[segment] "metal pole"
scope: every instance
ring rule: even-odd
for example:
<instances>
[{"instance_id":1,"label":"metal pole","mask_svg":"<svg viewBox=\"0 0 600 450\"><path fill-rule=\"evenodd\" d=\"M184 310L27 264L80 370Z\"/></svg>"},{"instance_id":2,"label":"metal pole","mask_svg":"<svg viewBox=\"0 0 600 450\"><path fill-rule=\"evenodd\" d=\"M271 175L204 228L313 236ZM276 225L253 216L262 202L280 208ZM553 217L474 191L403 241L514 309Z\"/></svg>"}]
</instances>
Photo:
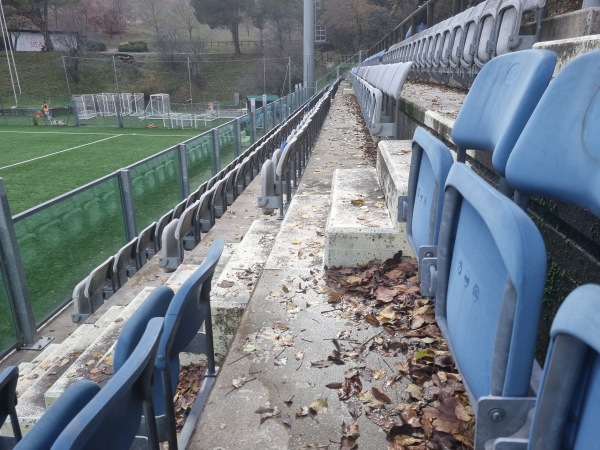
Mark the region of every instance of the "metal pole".
<instances>
[{"instance_id":1,"label":"metal pole","mask_svg":"<svg viewBox=\"0 0 600 450\"><path fill-rule=\"evenodd\" d=\"M304 55L304 86L310 88L313 86L314 74L314 0L304 0L304 24L303 33Z\"/></svg>"},{"instance_id":2,"label":"metal pole","mask_svg":"<svg viewBox=\"0 0 600 450\"><path fill-rule=\"evenodd\" d=\"M126 169L119 170L121 190L121 197L124 208L124 213L126 225L126 242L128 242L137 236L137 227L135 213L135 208L130 176L130 172Z\"/></svg>"},{"instance_id":3,"label":"metal pole","mask_svg":"<svg viewBox=\"0 0 600 450\"><path fill-rule=\"evenodd\" d=\"M190 192L188 173L187 164L187 160L186 145L181 142L178 147L180 162L181 175L182 187L182 192L183 198L187 198L189 196Z\"/></svg>"},{"instance_id":4,"label":"metal pole","mask_svg":"<svg viewBox=\"0 0 600 450\"><path fill-rule=\"evenodd\" d=\"M188 72L189 85L190 103L190 113L193 114L193 101L192 84L191 77L190 60L188 56L187 58Z\"/></svg>"},{"instance_id":5,"label":"metal pole","mask_svg":"<svg viewBox=\"0 0 600 450\"><path fill-rule=\"evenodd\" d=\"M5 31L8 35L8 30L6 29L6 25L4 20L3 9L1 11L2 13L0 19L0 30L2 33L3 40L4 42L7 61L11 82L12 87L15 101L15 105L18 105L18 101L14 81L13 74L13 70L12 68L8 50L10 44L10 35L9 38L9 42L8 46L6 42ZM1 6L1 0L0 1Z\"/></svg>"},{"instance_id":6,"label":"metal pole","mask_svg":"<svg viewBox=\"0 0 600 450\"><path fill-rule=\"evenodd\" d=\"M115 77L115 79L116 91L119 92L118 80L117 75L116 64L115 60L115 56L113 54L113 66Z\"/></svg>"},{"instance_id":7,"label":"metal pole","mask_svg":"<svg viewBox=\"0 0 600 450\"><path fill-rule=\"evenodd\" d=\"M14 70L18 88L21 95L22 91L18 74L12 46L12 42L10 40L10 34L9 34L2 3L2 1L0 0L0 10L2 18L3 26L6 32L9 42L9 47L5 47L10 50L10 54ZM6 41L5 44L6 46Z\"/></svg>"},{"instance_id":8,"label":"metal pole","mask_svg":"<svg viewBox=\"0 0 600 450\"><path fill-rule=\"evenodd\" d=\"M38 341L39 337L37 332L35 318L32 307L16 236L3 179L0 179L0 263L5 283L11 310L18 337L23 343L26 348L42 348Z\"/></svg>"},{"instance_id":9,"label":"metal pole","mask_svg":"<svg viewBox=\"0 0 600 450\"><path fill-rule=\"evenodd\" d=\"M63 67L64 69L67 86L69 95L69 99L70 97L72 100L72 96L69 83L68 76L66 68L65 60L65 56L62 56Z\"/></svg>"},{"instance_id":10,"label":"metal pole","mask_svg":"<svg viewBox=\"0 0 600 450\"><path fill-rule=\"evenodd\" d=\"M291 94L292 92L292 73L291 56L289 56L288 59L288 94Z\"/></svg>"},{"instance_id":11,"label":"metal pole","mask_svg":"<svg viewBox=\"0 0 600 450\"><path fill-rule=\"evenodd\" d=\"M213 142L213 150L214 162L213 166L214 174L217 174L221 170L220 151L219 132L219 128L215 128L212 130Z\"/></svg>"}]
</instances>

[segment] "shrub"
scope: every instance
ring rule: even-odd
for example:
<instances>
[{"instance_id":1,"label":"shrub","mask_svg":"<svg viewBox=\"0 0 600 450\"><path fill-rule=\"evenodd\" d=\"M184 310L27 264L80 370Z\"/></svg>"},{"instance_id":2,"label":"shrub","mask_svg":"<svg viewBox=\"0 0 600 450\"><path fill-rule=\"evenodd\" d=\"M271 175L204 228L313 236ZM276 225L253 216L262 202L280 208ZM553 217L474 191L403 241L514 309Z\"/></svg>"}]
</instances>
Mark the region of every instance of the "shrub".
<instances>
[{"instance_id":1,"label":"shrub","mask_svg":"<svg viewBox=\"0 0 600 450\"><path fill-rule=\"evenodd\" d=\"M84 50L89 51L105 51L107 47L105 43L101 41L96 40L85 37L81 38L81 43Z\"/></svg>"},{"instance_id":2,"label":"shrub","mask_svg":"<svg viewBox=\"0 0 600 450\"><path fill-rule=\"evenodd\" d=\"M147 43L143 41L133 41L131 42L130 42L119 44L118 49L119 52L146 52L148 49Z\"/></svg>"}]
</instances>

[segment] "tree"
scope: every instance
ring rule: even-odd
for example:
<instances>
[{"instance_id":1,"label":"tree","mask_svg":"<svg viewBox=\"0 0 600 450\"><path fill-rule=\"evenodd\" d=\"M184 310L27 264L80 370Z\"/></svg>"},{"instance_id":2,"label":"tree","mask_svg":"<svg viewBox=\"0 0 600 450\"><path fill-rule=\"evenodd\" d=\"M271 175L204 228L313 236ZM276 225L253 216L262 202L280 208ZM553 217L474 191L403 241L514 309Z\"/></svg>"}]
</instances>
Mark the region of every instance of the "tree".
<instances>
[{"instance_id":1,"label":"tree","mask_svg":"<svg viewBox=\"0 0 600 450\"><path fill-rule=\"evenodd\" d=\"M144 21L152 25L154 29L155 33L156 41L158 42L160 38L161 32L161 28L165 19L164 3L163 0L142 0L141 5L141 11Z\"/></svg>"},{"instance_id":2,"label":"tree","mask_svg":"<svg viewBox=\"0 0 600 450\"><path fill-rule=\"evenodd\" d=\"M198 20L196 18L194 9L191 5L189 0L176 0L172 11L176 19L181 23L188 33L189 42L192 47L193 45L193 31L197 28L198 24Z\"/></svg>"},{"instance_id":3,"label":"tree","mask_svg":"<svg viewBox=\"0 0 600 450\"><path fill-rule=\"evenodd\" d=\"M368 49L380 39L393 27L386 9L375 5L366 0L327 0L324 4L324 11L321 17L327 31L327 39L338 51L355 53L362 49Z\"/></svg>"},{"instance_id":4,"label":"tree","mask_svg":"<svg viewBox=\"0 0 600 450\"><path fill-rule=\"evenodd\" d=\"M231 33L235 51L236 54L241 54L239 38L239 27L243 14L247 7L247 0L191 0L194 8L196 17L200 23L208 24L212 29L217 28L221 28L228 29Z\"/></svg>"}]
</instances>

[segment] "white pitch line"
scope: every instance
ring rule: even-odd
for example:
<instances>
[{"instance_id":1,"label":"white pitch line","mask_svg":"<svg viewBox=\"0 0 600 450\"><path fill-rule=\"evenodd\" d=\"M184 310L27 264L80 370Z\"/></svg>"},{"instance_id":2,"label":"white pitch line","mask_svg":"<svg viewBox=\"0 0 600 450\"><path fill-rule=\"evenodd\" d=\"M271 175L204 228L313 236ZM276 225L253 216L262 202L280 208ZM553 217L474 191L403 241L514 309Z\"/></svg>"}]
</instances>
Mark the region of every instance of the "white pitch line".
<instances>
[{"instance_id":1,"label":"white pitch line","mask_svg":"<svg viewBox=\"0 0 600 450\"><path fill-rule=\"evenodd\" d=\"M69 132L44 131L34 132L26 131L0 130L0 133L30 134L53 134L72 135L76 136L83 135L106 135L109 133L82 132L73 133ZM123 133L115 135L109 135L114 137L119 136L125 136L148 137L184 137L191 138L196 135L180 134L149 134L137 133L133 133Z\"/></svg>"},{"instance_id":2,"label":"white pitch line","mask_svg":"<svg viewBox=\"0 0 600 450\"><path fill-rule=\"evenodd\" d=\"M38 160L40 160L52 156L77 149L90 145L91 145L121 136L122 135L115 135L103 139L88 143L77 146L67 149L45 155L16 163L2 167L0 167L0 170L9 168L21 165Z\"/></svg>"}]
</instances>

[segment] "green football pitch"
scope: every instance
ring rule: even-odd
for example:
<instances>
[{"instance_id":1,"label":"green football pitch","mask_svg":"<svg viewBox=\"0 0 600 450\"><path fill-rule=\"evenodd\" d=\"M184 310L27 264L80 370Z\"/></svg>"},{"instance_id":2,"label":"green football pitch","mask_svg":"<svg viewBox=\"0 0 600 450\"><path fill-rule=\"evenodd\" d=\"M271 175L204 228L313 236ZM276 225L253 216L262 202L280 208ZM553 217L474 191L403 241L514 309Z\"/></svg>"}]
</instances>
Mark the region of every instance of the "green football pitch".
<instances>
[{"instance_id":1,"label":"green football pitch","mask_svg":"<svg viewBox=\"0 0 600 450\"><path fill-rule=\"evenodd\" d=\"M21 212L115 171L173 146L205 131L196 129L138 129L132 130L108 128L95 128L91 129L63 127L2 126L0 130L0 177L4 179L12 215Z\"/></svg>"}]
</instances>

